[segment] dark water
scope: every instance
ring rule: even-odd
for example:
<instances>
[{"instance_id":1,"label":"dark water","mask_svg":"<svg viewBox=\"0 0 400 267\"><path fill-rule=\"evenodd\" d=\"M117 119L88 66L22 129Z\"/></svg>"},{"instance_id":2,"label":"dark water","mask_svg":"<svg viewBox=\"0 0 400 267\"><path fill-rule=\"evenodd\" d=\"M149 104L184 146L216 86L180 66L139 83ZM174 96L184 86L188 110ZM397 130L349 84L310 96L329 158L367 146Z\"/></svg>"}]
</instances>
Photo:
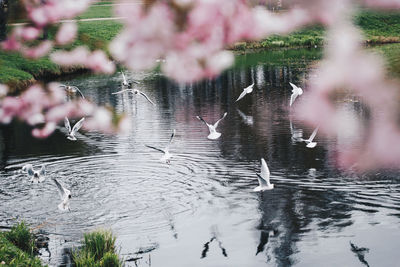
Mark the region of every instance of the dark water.
<instances>
[{"instance_id":1,"label":"dark water","mask_svg":"<svg viewBox=\"0 0 400 267\"><path fill-rule=\"evenodd\" d=\"M22 218L48 233L50 255L43 250L43 258L53 265L68 265L67 249L77 245L84 232L100 228L111 228L118 237L117 242L125 258L142 257L136 262L138 266L366 266L397 266L400 259L398 252L400 241L400 184L398 174L381 172L364 175L345 174L335 169L332 154L336 147L346 142L347 135L328 138L317 136L318 147L310 149L292 139L292 133L301 134L307 139L313 130L292 119L288 107L291 90L289 81L302 85L312 62L321 56L318 50L297 50L250 54L238 56L236 66L216 79L186 86L173 84L158 73L129 73L130 77L141 81L139 87L158 105L152 106L143 98L128 94L112 95L120 86L120 74L113 77L85 77L64 81L82 89L86 97L98 103L111 105L119 111L128 113L134 126L128 136L108 136L97 133L82 132L75 143L67 140L63 130L58 131L45 141L31 139L28 128L18 124L1 130L1 145L0 214L0 225L9 225ZM26 163L47 164L48 178L44 183L31 185L26 176L13 172ZM252 192L257 183L255 172L259 172L261 156L265 158L271 170L271 182L275 184L275 190L258 193ZM64 213L58 210L59 196L49 177L56 177L72 191L71 212ZM213 141L207 139L208 129L194 117L201 114L206 120L215 121L225 112L229 114L220 125L221 138ZM174 156L170 165L160 162L160 154L146 147L145 144L162 147L166 144L173 129L178 133L170 149ZM363 114L360 103L344 102L340 106L354 120ZM255 82L254 92L236 104L234 102L244 87Z\"/></svg>"}]
</instances>

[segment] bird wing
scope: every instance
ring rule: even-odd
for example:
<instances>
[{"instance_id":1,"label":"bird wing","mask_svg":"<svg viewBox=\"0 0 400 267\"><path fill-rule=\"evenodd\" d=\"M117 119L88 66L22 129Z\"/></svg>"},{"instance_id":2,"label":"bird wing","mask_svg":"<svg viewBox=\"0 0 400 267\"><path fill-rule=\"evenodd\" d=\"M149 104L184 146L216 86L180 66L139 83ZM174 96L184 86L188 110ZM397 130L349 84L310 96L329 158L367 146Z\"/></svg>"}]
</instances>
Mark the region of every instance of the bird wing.
<instances>
[{"instance_id":1,"label":"bird wing","mask_svg":"<svg viewBox=\"0 0 400 267\"><path fill-rule=\"evenodd\" d=\"M32 165L30 164L29 163L27 167L26 165L26 171L29 176L33 176L34 175L34 171Z\"/></svg>"},{"instance_id":2,"label":"bird wing","mask_svg":"<svg viewBox=\"0 0 400 267\"><path fill-rule=\"evenodd\" d=\"M312 133L309 139L307 139L311 142L312 142L316 135L318 131L319 127L319 126L316 128L315 129Z\"/></svg>"},{"instance_id":3,"label":"bird wing","mask_svg":"<svg viewBox=\"0 0 400 267\"><path fill-rule=\"evenodd\" d=\"M140 94L144 97L153 105L155 105L148 97L146 94L138 90Z\"/></svg>"},{"instance_id":4,"label":"bird wing","mask_svg":"<svg viewBox=\"0 0 400 267\"><path fill-rule=\"evenodd\" d=\"M151 146L147 145L145 145L146 147L151 148L160 152L165 153L165 151L161 149Z\"/></svg>"},{"instance_id":5,"label":"bird wing","mask_svg":"<svg viewBox=\"0 0 400 267\"><path fill-rule=\"evenodd\" d=\"M40 176L45 176L46 174L45 165L42 165L39 173Z\"/></svg>"},{"instance_id":6,"label":"bird wing","mask_svg":"<svg viewBox=\"0 0 400 267\"><path fill-rule=\"evenodd\" d=\"M289 83L292 87L292 92L299 90L298 89L298 87L294 84L290 82Z\"/></svg>"},{"instance_id":7,"label":"bird wing","mask_svg":"<svg viewBox=\"0 0 400 267\"><path fill-rule=\"evenodd\" d=\"M86 99L85 98L83 94L79 88L75 86L71 86L73 87L78 91L82 98L82 99Z\"/></svg>"},{"instance_id":8,"label":"bird wing","mask_svg":"<svg viewBox=\"0 0 400 267\"><path fill-rule=\"evenodd\" d=\"M268 183L266 181L260 174L256 173L258 179L259 185L263 187L264 186L268 186Z\"/></svg>"},{"instance_id":9,"label":"bird wing","mask_svg":"<svg viewBox=\"0 0 400 267\"><path fill-rule=\"evenodd\" d=\"M206 124L206 126L210 127L210 126L201 116L197 116L195 117L201 121Z\"/></svg>"},{"instance_id":10,"label":"bird wing","mask_svg":"<svg viewBox=\"0 0 400 267\"><path fill-rule=\"evenodd\" d=\"M222 118L221 118L215 123L213 124L215 125L213 125L215 129L218 127L219 122L225 118L227 114L227 112L225 112Z\"/></svg>"},{"instance_id":11,"label":"bird wing","mask_svg":"<svg viewBox=\"0 0 400 267\"><path fill-rule=\"evenodd\" d=\"M261 174L262 178L266 181L267 184L271 183L269 182L270 178L270 172L266 162L262 157L261 160Z\"/></svg>"},{"instance_id":12,"label":"bird wing","mask_svg":"<svg viewBox=\"0 0 400 267\"><path fill-rule=\"evenodd\" d=\"M85 119L85 117L84 117L78 121L74 126L72 129L71 133L74 134L82 127L83 123L83 122Z\"/></svg>"},{"instance_id":13,"label":"bird wing","mask_svg":"<svg viewBox=\"0 0 400 267\"><path fill-rule=\"evenodd\" d=\"M239 101L241 99L247 94L246 89L243 90L243 91L239 96L235 102Z\"/></svg>"},{"instance_id":14,"label":"bird wing","mask_svg":"<svg viewBox=\"0 0 400 267\"><path fill-rule=\"evenodd\" d=\"M70 123L67 117L64 118L64 123L66 130L67 128L68 133L72 132L71 131L71 128Z\"/></svg>"},{"instance_id":15,"label":"bird wing","mask_svg":"<svg viewBox=\"0 0 400 267\"><path fill-rule=\"evenodd\" d=\"M125 89L117 92L111 93L114 94L120 94L127 91L129 92L133 92L135 90L131 89Z\"/></svg>"},{"instance_id":16,"label":"bird wing","mask_svg":"<svg viewBox=\"0 0 400 267\"><path fill-rule=\"evenodd\" d=\"M171 133L171 136L169 142L165 149L165 151L168 151L169 149L170 144L171 144L176 132L174 128L172 135Z\"/></svg>"},{"instance_id":17,"label":"bird wing","mask_svg":"<svg viewBox=\"0 0 400 267\"><path fill-rule=\"evenodd\" d=\"M293 92L291 95L290 101L290 105L291 107L297 97L298 95L298 93L297 92Z\"/></svg>"},{"instance_id":18,"label":"bird wing","mask_svg":"<svg viewBox=\"0 0 400 267\"><path fill-rule=\"evenodd\" d=\"M125 76L123 72L121 70L121 72L123 79L123 84L127 84L127 81Z\"/></svg>"},{"instance_id":19,"label":"bird wing","mask_svg":"<svg viewBox=\"0 0 400 267\"><path fill-rule=\"evenodd\" d=\"M52 179L56 185L58 189L59 194L62 200L64 199L65 190L64 188L59 182L56 178L52 178Z\"/></svg>"}]
</instances>

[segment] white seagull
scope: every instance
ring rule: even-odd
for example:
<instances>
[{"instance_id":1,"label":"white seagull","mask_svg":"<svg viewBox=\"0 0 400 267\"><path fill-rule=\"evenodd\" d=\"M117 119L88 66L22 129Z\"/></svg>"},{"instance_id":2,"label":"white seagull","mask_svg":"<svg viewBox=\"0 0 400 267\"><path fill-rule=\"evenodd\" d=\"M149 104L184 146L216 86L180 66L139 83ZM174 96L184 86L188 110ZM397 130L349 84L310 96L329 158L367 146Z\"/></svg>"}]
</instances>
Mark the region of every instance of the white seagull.
<instances>
[{"instance_id":1,"label":"white seagull","mask_svg":"<svg viewBox=\"0 0 400 267\"><path fill-rule=\"evenodd\" d=\"M318 131L319 127L319 125L312 133L310 137L308 138L310 139L303 139L303 141L307 143L306 147L310 148L314 148L317 144L317 142L313 142L314 139Z\"/></svg>"},{"instance_id":2,"label":"white seagull","mask_svg":"<svg viewBox=\"0 0 400 267\"><path fill-rule=\"evenodd\" d=\"M153 101L151 101L147 95L141 91L137 89L126 89L122 90L111 94L120 94L126 92L130 92L136 95L139 94L141 95L145 98L153 105L155 105Z\"/></svg>"},{"instance_id":3,"label":"white seagull","mask_svg":"<svg viewBox=\"0 0 400 267\"><path fill-rule=\"evenodd\" d=\"M84 117L75 124L72 129L69 121L67 117L65 117L64 120L64 124L68 132L67 139L72 140L70 141L75 141L77 140L75 136L75 135L82 126L85 119Z\"/></svg>"},{"instance_id":4,"label":"white seagull","mask_svg":"<svg viewBox=\"0 0 400 267\"><path fill-rule=\"evenodd\" d=\"M198 116L195 117L200 120L206 124L210 132L210 134L206 137L209 139L213 140L218 139L221 135L221 133L217 132L216 129L218 126L219 122L225 118L227 114L227 112L225 112L222 118L218 120L218 121L213 124L215 125L208 124L202 117Z\"/></svg>"},{"instance_id":5,"label":"white seagull","mask_svg":"<svg viewBox=\"0 0 400 267\"><path fill-rule=\"evenodd\" d=\"M274 184L271 184L270 181L270 172L268 167L264 159L262 157L261 159L261 174L256 173L256 174L258 178L259 186L258 185L255 189L254 187L254 191L259 191L270 190L274 188Z\"/></svg>"},{"instance_id":6,"label":"white seagull","mask_svg":"<svg viewBox=\"0 0 400 267\"><path fill-rule=\"evenodd\" d=\"M27 173L28 177L32 178L31 179L30 181L33 183L39 183L44 181L45 179L46 172L45 169L45 165L42 165L40 171L35 171L33 168L32 164L27 164L22 167L22 171L26 173Z\"/></svg>"},{"instance_id":7,"label":"white seagull","mask_svg":"<svg viewBox=\"0 0 400 267\"><path fill-rule=\"evenodd\" d=\"M251 93L253 90L254 83L249 86L243 89L243 91L240 95L235 102L239 101L241 99L247 94Z\"/></svg>"},{"instance_id":8,"label":"white seagull","mask_svg":"<svg viewBox=\"0 0 400 267\"><path fill-rule=\"evenodd\" d=\"M173 155L170 152L169 154L169 150L170 144L171 144L176 132L175 133L175 128L172 133L170 139L167 145L164 150L162 149L147 145L145 146L161 152L164 154L161 158L160 161L164 162L168 164L170 164L170 159L171 159Z\"/></svg>"},{"instance_id":9,"label":"white seagull","mask_svg":"<svg viewBox=\"0 0 400 267\"><path fill-rule=\"evenodd\" d=\"M293 89L292 90L292 94L290 100L290 106L292 106L292 104L293 104L295 100L298 96L303 94L303 92L302 88L298 87L292 83L289 82Z\"/></svg>"},{"instance_id":10,"label":"white seagull","mask_svg":"<svg viewBox=\"0 0 400 267\"><path fill-rule=\"evenodd\" d=\"M64 91L65 89L67 93L74 94L79 93L82 98L82 99L86 99L85 98L83 94L79 89L79 88L75 86L65 85L61 84L60 87L64 88Z\"/></svg>"},{"instance_id":11,"label":"white seagull","mask_svg":"<svg viewBox=\"0 0 400 267\"><path fill-rule=\"evenodd\" d=\"M58 189L59 194L62 200L62 201L58 206L59 209L63 211L69 210L70 212L70 204L71 192L60 184L57 179L53 178L52 179L55 183Z\"/></svg>"}]
</instances>

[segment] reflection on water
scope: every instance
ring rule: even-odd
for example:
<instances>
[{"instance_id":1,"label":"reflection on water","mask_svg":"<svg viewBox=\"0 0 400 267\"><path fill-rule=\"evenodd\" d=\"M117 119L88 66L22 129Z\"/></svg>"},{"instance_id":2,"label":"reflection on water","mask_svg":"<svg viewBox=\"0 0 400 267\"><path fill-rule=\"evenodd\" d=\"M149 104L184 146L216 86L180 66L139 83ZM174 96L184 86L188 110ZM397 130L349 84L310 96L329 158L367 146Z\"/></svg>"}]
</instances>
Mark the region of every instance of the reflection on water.
<instances>
[{"instance_id":1,"label":"reflection on water","mask_svg":"<svg viewBox=\"0 0 400 267\"><path fill-rule=\"evenodd\" d=\"M236 65L216 79L188 85L177 85L157 73L132 73L127 75L142 82L136 87L147 94L157 105L152 105L143 98L127 93L111 95L120 89L121 77L84 77L62 82L80 87L86 97L100 104L113 106L117 111L128 113L134 126L128 136L109 136L93 132L83 132L77 135L78 141L72 142L66 139L65 130L61 129L46 140L37 140L30 137L30 129L23 125L2 126L0 134L1 163L0 198L0 225L10 225L17 219L24 219L48 233L49 264L68 265L70 249L78 244L83 232L102 227L111 228L117 235L122 254L140 266L289 266L357 266L361 264L375 266L393 266L397 264L397 248L400 243L400 184L395 173L377 173L359 176L338 172L333 166L332 156L339 147L351 145L359 119L365 115L359 102L337 102L352 128L340 130L340 135L325 137L316 135L317 147L309 150L300 140L309 136L313 129L304 126L293 118L288 107L291 92L290 81L300 86L304 84L311 62L321 57L318 50L288 50L239 56ZM29 162L35 165L46 164L49 178L42 184L30 184L24 175L16 174L15 170ZM258 193L251 192L258 182L255 173L259 171L260 157L265 157L271 171L271 182L275 184L275 190ZM71 212L64 213L56 209L60 199L50 177L57 178L72 191ZM167 143L173 128L177 131L170 150L174 155L169 165L159 161L160 154L144 145L162 147ZM217 121L225 111L229 114L218 126L221 138L213 141L207 139L208 130L195 116L200 115L207 121ZM254 82L254 91L235 104L234 102L245 87ZM356 243L371 249L367 255Z\"/></svg>"}]
</instances>

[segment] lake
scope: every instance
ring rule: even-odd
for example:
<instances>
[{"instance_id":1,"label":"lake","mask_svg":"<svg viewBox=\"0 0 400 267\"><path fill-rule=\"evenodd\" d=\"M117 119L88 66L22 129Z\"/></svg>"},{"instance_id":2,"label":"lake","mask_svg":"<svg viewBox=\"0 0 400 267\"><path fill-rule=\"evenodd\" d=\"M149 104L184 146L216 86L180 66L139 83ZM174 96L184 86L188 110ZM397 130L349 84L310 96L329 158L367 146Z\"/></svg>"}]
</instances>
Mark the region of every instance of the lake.
<instances>
[{"instance_id":1,"label":"lake","mask_svg":"<svg viewBox=\"0 0 400 267\"><path fill-rule=\"evenodd\" d=\"M0 225L11 225L20 220L26 220L30 225L39 229L49 237L48 249L41 250L44 261L51 265L68 266L70 249L78 247L84 232L102 228L111 229L116 235L120 253L127 259L136 257L138 266L397 266L400 259L397 249L400 245L400 186L399 173L386 171L363 174L343 172L336 169L333 155L337 146L346 142L346 136L327 137L316 135L318 145L312 149L306 148L305 143L297 141L293 136L309 137L313 130L295 119L289 108L291 90L290 81L302 87L314 62L322 57L319 49L305 50L300 49L249 53L236 56L236 65L215 79L187 85L177 85L158 72L126 73L129 78L141 82L135 87L146 93L156 105L151 105L145 98L127 93L112 95L121 89L121 76L78 76L60 82L78 86L86 97L99 104L112 106L119 112L127 113L134 126L127 136L110 136L99 133L80 131L75 142L66 139L66 132L62 127L46 140L37 140L31 137L29 128L19 123L0 128L1 167L0 174ZM260 172L260 158L265 158L271 172L271 181L275 186L274 191L252 192L258 184L256 172ZM35 169L46 163L47 177L44 183L31 184L26 176L17 172L25 163L32 163ZM62 212L57 209L60 199L51 178L56 178L72 191L71 212ZM225 112L229 113L217 128L223 135L217 140L207 140L208 128L195 117L199 115L209 122L216 122ZM169 151L174 155L169 165L160 161L161 153L145 146L165 147L174 128L176 134ZM363 108L359 102L344 101L338 105L356 119L363 116ZM254 92L235 103L243 88L255 82ZM134 262L127 262L127 266L136 266Z\"/></svg>"}]
</instances>

